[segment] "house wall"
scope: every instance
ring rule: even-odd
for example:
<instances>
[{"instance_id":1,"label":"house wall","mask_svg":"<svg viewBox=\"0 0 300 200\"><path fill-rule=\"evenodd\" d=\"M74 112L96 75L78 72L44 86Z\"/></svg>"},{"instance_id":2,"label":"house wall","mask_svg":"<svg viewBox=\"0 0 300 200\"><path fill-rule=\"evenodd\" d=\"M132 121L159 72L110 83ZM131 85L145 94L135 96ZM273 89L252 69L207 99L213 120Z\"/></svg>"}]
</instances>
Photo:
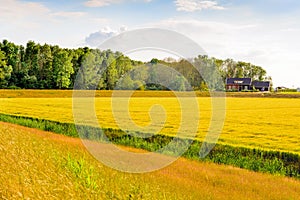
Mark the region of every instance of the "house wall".
<instances>
[{"instance_id":1,"label":"house wall","mask_svg":"<svg viewBox=\"0 0 300 200\"><path fill-rule=\"evenodd\" d=\"M252 82L252 80L251 79L251 83L248 84L250 85L247 85L249 81L249 80L244 79L245 81L242 81L243 79L237 79L234 81L235 79L230 79L229 82L227 78L226 83L231 83L226 85L226 90L229 91L235 90L235 91L252 90L254 89L254 84L255 85L262 86L266 85L265 82ZM260 91L271 91L271 87L255 87L255 89L259 90Z\"/></svg>"},{"instance_id":2,"label":"house wall","mask_svg":"<svg viewBox=\"0 0 300 200\"><path fill-rule=\"evenodd\" d=\"M239 90L239 86L237 85L226 85L226 90Z\"/></svg>"},{"instance_id":3,"label":"house wall","mask_svg":"<svg viewBox=\"0 0 300 200\"><path fill-rule=\"evenodd\" d=\"M259 90L259 91L267 91L265 92L270 91L270 87L268 87L264 88L264 90L263 89L262 87L256 87L255 89Z\"/></svg>"},{"instance_id":4,"label":"house wall","mask_svg":"<svg viewBox=\"0 0 300 200\"><path fill-rule=\"evenodd\" d=\"M226 90L235 90L239 91L246 90L251 90L252 89L251 86L245 85L226 85Z\"/></svg>"}]
</instances>

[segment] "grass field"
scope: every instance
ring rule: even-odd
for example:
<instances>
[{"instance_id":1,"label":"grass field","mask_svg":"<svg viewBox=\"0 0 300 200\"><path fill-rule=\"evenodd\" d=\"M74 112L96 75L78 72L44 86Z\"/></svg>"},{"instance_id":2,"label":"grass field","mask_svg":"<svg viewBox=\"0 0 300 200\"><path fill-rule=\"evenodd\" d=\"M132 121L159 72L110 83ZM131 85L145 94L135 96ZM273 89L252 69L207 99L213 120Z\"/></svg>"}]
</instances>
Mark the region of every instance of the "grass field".
<instances>
[{"instance_id":1,"label":"grass field","mask_svg":"<svg viewBox=\"0 0 300 200\"><path fill-rule=\"evenodd\" d=\"M300 136L299 132L300 128L300 99L290 98L226 98L226 117L222 133L219 142L225 144L255 148L259 148L300 153ZM72 98L0 98L0 113L32 117L64 122L69 122L73 123L72 106ZM151 121L151 117L149 114L149 109L156 104L162 105L166 112L166 119L165 124L154 123L153 130L159 130L160 133L171 135L176 133L180 124L181 115L180 106L176 98L165 97L156 98L139 97L130 99L130 115L135 123L140 126L147 126ZM102 127L119 128L112 113L111 102L111 98L106 97L96 98L96 103L97 117ZM197 99L200 110L200 121L197 136L200 140L204 138L209 126L211 117L211 98L199 98ZM118 117L118 121L123 125L130 124L127 118L118 114L123 112L122 107L118 108L114 107L114 114ZM163 119L163 114L154 114L154 116ZM121 96L117 101L126 101ZM186 133L184 134L189 134L187 128Z\"/></svg>"},{"instance_id":2,"label":"grass field","mask_svg":"<svg viewBox=\"0 0 300 200\"><path fill-rule=\"evenodd\" d=\"M144 174L131 174L119 172L103 165L96 161L83 147L80 140L37 130L0 122L0 199L7 199L300 199L300 182L293 179L251 172L236 168L220 165L191 161L181 158L166 168L155 172ZM141 151L133 149L127 149L133 151Z\"/></svg>"}]
</instances>

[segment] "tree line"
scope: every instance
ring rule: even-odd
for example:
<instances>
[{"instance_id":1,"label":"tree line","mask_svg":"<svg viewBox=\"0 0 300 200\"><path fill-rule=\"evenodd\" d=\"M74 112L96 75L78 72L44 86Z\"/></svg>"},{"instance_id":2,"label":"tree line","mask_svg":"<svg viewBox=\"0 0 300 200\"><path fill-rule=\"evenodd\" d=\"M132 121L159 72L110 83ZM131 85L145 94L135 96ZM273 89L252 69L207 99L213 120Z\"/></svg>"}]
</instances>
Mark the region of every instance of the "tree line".
<instances>
[{"instance_id":1,"label":"tree line","mask_svg":"<svg viewBox=\"0 0 300 200\"><path fill-rule=\"evenodd\" d=\"M249 77L255 80L262 80L271 79L263 68L246 62L236 61L229 59L223 60L209 57L205 55L199 55L198 57L186 60L175 60L171 58L167 58L163 60L153 59L149 62L144 62L132 60L128 57L119 52L114 52L110 50L106 50L92 49L87 47L74 49L62 48L56 45L43 44L43 45L30 41L24 46L15 44L4 39L0 44L0 88L48 89L73 89L75 81L79 89L91 89L108 90L117 89L164 90L170 89L179 91L192 90L220 90L224 89L224 82L227 77ZM166 70L166 66L173 70Z\"/></svg>"}]
</instances>

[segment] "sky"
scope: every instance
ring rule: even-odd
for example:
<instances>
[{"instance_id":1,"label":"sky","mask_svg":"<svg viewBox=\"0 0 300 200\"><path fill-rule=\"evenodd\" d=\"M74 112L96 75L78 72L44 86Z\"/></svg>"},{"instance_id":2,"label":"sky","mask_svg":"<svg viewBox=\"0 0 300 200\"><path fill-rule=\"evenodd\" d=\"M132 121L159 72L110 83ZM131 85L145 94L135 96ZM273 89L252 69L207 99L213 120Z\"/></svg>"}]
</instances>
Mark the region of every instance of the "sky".
<instances>
[{"instance_id":1,"label":"sky","mask_svg":"<svg viewBox=\"0 0 300 200\"><path fill-rule=\"evenodd\" d=\"M161 28L175 31L188 37L200 45L209 56L223 59L230 58L240 61L250 62L264 68L273 79L274 86L300 87L300 34L300 0L170 0L37 0L0 0L0 40L7 39L17 44L26 45L27 41L31 40L41 43L55 44L69 48L74 48L86 46L95 47L100 43L122 32L143 28ZM150 52L152 57L157 57L154 52ZM128 55L137 58L142 55Z\"/></svg>"}]
</instances>

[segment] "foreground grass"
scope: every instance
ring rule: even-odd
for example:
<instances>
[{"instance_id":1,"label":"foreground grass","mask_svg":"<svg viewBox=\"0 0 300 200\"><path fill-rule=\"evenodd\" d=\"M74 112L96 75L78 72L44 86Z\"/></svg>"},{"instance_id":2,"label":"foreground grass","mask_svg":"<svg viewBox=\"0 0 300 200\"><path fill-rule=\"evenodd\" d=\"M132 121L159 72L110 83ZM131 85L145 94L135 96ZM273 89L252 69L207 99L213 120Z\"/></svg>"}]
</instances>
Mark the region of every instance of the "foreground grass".
<instances>
[{"instance_id":1,"label":"foreground grass","mask_svg":"<svg viewBox=\"0 0 300 200\"><path fill-rule=\"evenodd\" d=\"M112 143L119 145L123 145L153 152L158 151L167 146L172 140L175 142L169 150L163 154L172 156L177 155L179 149L188 143L192 145L188 148L182 156L194 160L198 160L212 162L220 164L224 164L260 172L270 173L272 174L300 178L300 168L299 164L300 160L300 155L291 153L276 151L270 151L253 148L236 147L227 145L216 144L210 153L204 158L200 159L199 154L201 145L203 145L207 148L211 145L207 142L204 144L196 139L190 143L191 139L181 138L175 138L171 136L163 135L151 135L139 132L124 132L120 130L108 128L106 129L102 129L90 126L77 126L77 130L74 124L68 123L63 123L41 119L37 119L28 117L10 116L11 115L0 114L0 121L8 122L42 130L53 132L72 137L79 137L78 130L82 130L80 137L83 138L96 141L104 142L104 136L108 138ZM145 138L140 138L139 136L143 136Z\"/></svg>"},{"instance_id":2,"label":"foreground grass","mask_svg":"<svg viewBox=\"0 0 300 200\"><path fill-rule=\"evenodd\" d=\"M190 161L182 158L166 168L155 172L144 174L130 174L119 172L104 166L96 161L83 147L80 140L23 127L0 122L0 198L5 199L117 199L300 199L300 182L292 179L257 173L226 166Z\"/></svg>"},{"instance_id":3,"label":"foreground grass","mask_svg":"<svg viewBox=\"0 0 300 200\"><path fill-rule=\"evenodd\" d=\"M258 148L271 150L285 151L300 154L300 136L299 132L300 128L300 99L276 98L226 98L226 117L223 130L219 140L219 143L250 148ZM56 121L70 123L74 123L72 108L72 98L2 98L0 101L0 113L2 113L19 116L25 116ZM130 101L130 114L134 122L141 127L147 126L151 121L151 117L148 112L153 105L159 104L165 109L167 118L164 124L156 123L152 128L160 133L170 135L176 134L180 126L181 121L181 108L176 98L132 98ZM98 119L101 127L119 129L118 123L115 121L115 117L119 116L119 122L124 125L129 124L128 118L122 116L118 113L124 113L124 107L118 108L114 107L114 112L112 112L112 105L111 98L106 97L96 98L96 110ZM200 120L197 137L201 141L205 136L209 127L211 118L211 98L198 98L198 105L200 109ZM190 134L189 129L185 129L182 134ZM127 100L123 98L116 99L121 102ZM155 117L161 117L162 115L156 113ZM190 110L195 109L191 106ZM89 118L84 119L88 122ZM85 115L82 115L83 120ZM189 119L184 120L189 121Z\"/></svg>"}]
</instances>

